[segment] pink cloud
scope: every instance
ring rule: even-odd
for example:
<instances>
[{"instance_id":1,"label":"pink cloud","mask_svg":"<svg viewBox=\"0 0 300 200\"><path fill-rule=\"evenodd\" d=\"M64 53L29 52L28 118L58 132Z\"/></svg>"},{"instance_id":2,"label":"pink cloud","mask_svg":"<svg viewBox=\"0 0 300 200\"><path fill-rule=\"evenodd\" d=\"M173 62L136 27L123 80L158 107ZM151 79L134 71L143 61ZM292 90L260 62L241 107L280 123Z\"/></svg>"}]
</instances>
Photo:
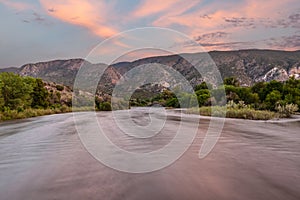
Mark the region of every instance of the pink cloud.
<instances>
[{"instance_id":1,"label":"pink cloud","mask_svg":"<svg viewBox=\"0 0 300 200\"><path fill-rule=\"evenodd\" d=\"M134 61L143 58L145 58L157 56L169 55L172 53L158 49L152 49L148 48L150 49L139 49L134 51L128 52L129 53L123 55L115 60L114 61L113 63L115 63L127 61Z\"/></svg>"},{"instance_id":2,"label":"pink cloud","mask_svg":"<svg viewBox=\"0 0 300 200\"><path fill-rule=\"evenodd\" d=\"M151 25L163 27L172 27L176 25L183 27L181 30L192 38L196 38L202 35L212 33L223 32L228 33L226 37L212 38L203 38L200 42L207 45L205 48L209 50L217 50L215 49L229 50L231 45L234 48L250 48L251 44L247 42L256 40L255 35L255 30L265 30L264 32L272 31L271 28L281 27L285 28L292 25L287 21L288 16L292 15L291 11L296 9L293 7L297 4L298 0L284 0L280 1L268 0L259 2L255 0L247 0L243 2L228 3L228 2L218 2L207 4L204 6L200 7L192 12L168 12L164 13L151 23L153 24ZM280 33L270 32L270 34L278 34ZM252 43L255 45L259 45L259 43ZM250 31L253 34L246 33Z\"/></svg>"},{"instance_id":3,"label":"pink cloud","mask_svg":"<svg viewBox=\"0 0 300 200\"><path fill-rule=\"evenodd\" d=\"M46 11L49 15L68 23L85 27L95 34L101 37L109 37L117 33L116 29L111 26L107 24L109 9L109 5L106 5L100 1L90 0L79 0L75 1L71 0L40 0L41 4Z\"/></svg>"},{"instance_id":4,"label":"pink cloud","mask_svg":"<svg viewBox=\"0 0 300 200\"><path fill-rule=\"evenodd\" d=\"M212 3L200 8L194 12L180 15L170 15L170 13L166 13L162 15L151 24L157 26L161 26L168 27L174 24L185 26L194 30L205 30L210 31L215 30L219 30L222 28L227 28L225 21L226 18L231 19L233 18L238 19L250 19L258 23L271 23L283 18L288 14L293 6L297 4L297 0L290 0L274 1L268 0L259 2L255 0L247 0L243 3L234 3L222 2Z\"/></svg>"},{"instance_id":5,"label":"pink cloud","mask_svg":"<svg viewBox=\"0 0 300 200\"><path fill-rule=\"evenodd\" d=\"M166 10L177 4L180 0L163 0L165 1L157 0L146 0L142 2L135 11L134 10L133 16L138 17L143 17L161 12Z\"/></svg>"},{"instance_id":6,"label":"pink cloud","mask_svg":"<svg viewBox=\"0 0 300 200\"><path fill-rule=\"evenodd\" d=\"M7 0L0 0L0 4L1 3L10 8L20 11L28 9L30 9L33 7L30 4L19 2Z\"/></svg>"}]
</instances>

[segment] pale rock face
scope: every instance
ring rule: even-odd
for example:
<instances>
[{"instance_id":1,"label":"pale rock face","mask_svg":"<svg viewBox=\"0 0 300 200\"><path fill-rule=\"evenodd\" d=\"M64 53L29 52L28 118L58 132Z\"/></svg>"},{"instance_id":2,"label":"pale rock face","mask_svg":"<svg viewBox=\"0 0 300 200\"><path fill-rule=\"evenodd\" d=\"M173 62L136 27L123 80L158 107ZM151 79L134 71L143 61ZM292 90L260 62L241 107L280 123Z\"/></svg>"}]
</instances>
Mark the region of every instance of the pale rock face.
<instances>
[{"instance_id":1,"label":"pale rock face","mask_svg":"<svg viewBox=\"0 0 300 200\"><path fill-rule=\"evenodd\" d=\"M281 68L275 67L269 71L263 76L262 81L268 81L272 80L283 81L287 80L289 77L289 76L286 70Z\"/></svg>"},{"instance_id":2,"label":"pale rock face","mask_svg":"<svg viewBox=\"0 0 300 200\"><path fill-rule=\"evenodd\" d=\"M296 67L292 67L289 71L289 77L293 77L293 75L296 79L300 79L300 66L294 66Z\"/></svg>"},{"instance_id":3,"label":"pale rock face","mask_svg":"<svg viewBox=\"0 0 300 200\"><path fill-rule=\"evenodd\" d=\"M164 81L160 83L163 87L168 88L170 87L170 84Z\"/></svg>"}]
</instances>

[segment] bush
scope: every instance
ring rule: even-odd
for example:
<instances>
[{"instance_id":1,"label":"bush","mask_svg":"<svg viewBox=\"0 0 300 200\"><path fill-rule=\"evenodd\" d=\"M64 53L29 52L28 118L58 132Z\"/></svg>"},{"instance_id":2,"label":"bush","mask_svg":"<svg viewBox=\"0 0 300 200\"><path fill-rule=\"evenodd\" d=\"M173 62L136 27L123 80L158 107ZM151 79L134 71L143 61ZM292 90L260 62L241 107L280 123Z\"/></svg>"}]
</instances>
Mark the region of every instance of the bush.
<instances>
[{"instance_id":1,"label":"bush","mask_svg":"<svg viewBox=\"0 0 300 200\"><path fill-rule=\"evenodd\" d=\"M239 101L237 104L232 100L230 101L226 104L227 109L228 108L239 109L250 108L250 106L245 104L245 102L243 101Z\"/></svg>"},{"instance_id":2,"label":"bush","mask_svg":"<svg viewBox=\"0 0 300 200\"><path fill-rule=\"evenodd\" d=\"M60 85L57 85L55 86L58 91L63 91L64 90L64 86Z\"/></svg>"},{"instance_id":3,"label":"bush","mask_svg":"<svg viewBox=\"0 0 300 200\"><path fill-rule=\"evenodd\" d=\"M240 108L242 109L234 108L227 108L224 106L214 106L212 111L212 107L208 107L192 108L187 110L188 115L189 114L199 114L204 116L208 116L221 117L225 115L226 112L226 118L238 118L242 119L261 120L268 120L276 117L276 113L269 111L262 111L256 110L249 108ZM211 112L214 111L214 113Z\"/></svg>"},{"instance_id":4,"label":"bush","mask_svg":"<svg viewBox=\"0 0 300 200\"><path fill-rule=\"evenodd\" d=\"M103 102L105 103L101 103L100 106L100 110L103 111L111 111L112 109L111 104L108 102Z\"/></svg>"},{"instance_id":5,"label":"bush","mask_svg":"<svg viewBox=\"0 0 300 200\"><path fill-rule=\"evenodd\" d=\"M172 98L166 101L166 106L168 107L179 108L180 106L180 105L177 98Z\"/></svg>"},{"instance_id":6,"label":"bush","mask_svg":"<svg viewBox=\"0 0 300 200\"><path fill-rule=\"evenodd\" d=\"M296 111L298 111L298 105L294 104L288 104L284 105L278 104L276 107L276 109L278 112L281 118L282 117L291 117L292 114L295 114Z\"/></svg>"}]
</instances>

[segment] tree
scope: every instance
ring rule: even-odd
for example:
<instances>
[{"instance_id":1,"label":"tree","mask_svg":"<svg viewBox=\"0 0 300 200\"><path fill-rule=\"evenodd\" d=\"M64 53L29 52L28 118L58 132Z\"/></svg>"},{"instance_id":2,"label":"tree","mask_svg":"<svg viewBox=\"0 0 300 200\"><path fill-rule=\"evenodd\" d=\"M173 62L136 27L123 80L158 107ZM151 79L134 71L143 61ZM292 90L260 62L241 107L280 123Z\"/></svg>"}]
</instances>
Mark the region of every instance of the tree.
<instances>
[{"instance_id":1,"label":"tree","mask_svg":"<svg viewBox=\"0 0 300 200\"><path fill-rule=\"evenodd\" d=\"M112 109L111 104L108 102L104 102L100 104L100 110L103 111L111 111Z\"/></svg>"},{"instance_id":2,"label":"tree","mask_svg":"<svg viewBox=\"0 0 300 200\"><path fill-rule=\"evenodd\" d=\"M265 102L267 107L267 108L271 110L275 110L275 109L277 102L281 100L281 93L279 91L275 90L271 92L267 95Z\"/></svg>"},{"instance_id":3,"label":"tree","mask_svg":"<svg viewBox=\"0 0 300 200\"><path fill-rule=\"evenodd\" d=\"M22 77L13 73L1 73L0 75L0 79L2 83L0 89L1 95L3 99L3 107L5 107L12 110L19 108L26 108L30 106L32 101L31 92L32 94L33 88L31 84L26 82Z\"/></svg>"},{"instance_id":4,"label":"tree","mask_svg":"<svg viewBox=\"0 0 300 200\"><path fill-rule=\"evenodd\" d=\"M40 79L35 79L35 83L33 88L32 97L33 100L31 104L31 107L36 108L47 108L49 105L48 97L49 95L48 91L44 88L44 84L42 80Z\"/></svg>"},{"instance_id":5,"label":"tree","mask_svg":"<svg viewBox=\"0 0 300 200\"><path fill-rule=\"evenodd\" d=\"M4 104L4 100L1 90L0 92L0 108L2 108L3 108L5 103ZM0 90L2 88L4 84L0 78ZM1 112L1 109L0 110Z\"/></svg>"},{"instance_id":6,"label":"tree","mask_svg":"<svg viewBox=\"0 0 300 200\"><path fill-rule=\"evenodd\" d=\"M227 77L229 78L225 78L224 81L224 85L230 85L238 87L240 85L238 80L236 79L238 78L232 77Z\"/></svg>"},{"instance_id":7,"label":"tree","mask_svg":"<svg viewBox=\"0 0 300 200\"><path fill-rule=\"evenodd\" d=\"M179 108L180 106L180 105L177 98L176 97L174 98L168 99L166 102L166 106L168 107Z\"/></svg>"},{"instance_id":8,"label":"tree","mask_svg":"<svg viewBox=\"0 0 300 200\"><path fill-rule=\"evenodd\" d=\"M196 93L199 106L203 106L208 104L208 101L210 97L210 93L208 89L200 89L202 90L197 90Z\"/></svg>"},{"instance_id":9,"label":"tree","mask_svg":"<svg viewBox=\"0 0 300 200\"><path fill-rule=\"evenodd\" d=\"M214 99L216 104L221 105L225 105L227 103L226 100L225 88L222 86L217 89L212 90L211 93L211 98Z\"/></svg>"},{"instance_id":10,"label":"tree","mask_svg":"<svg viewBox=\"0 0 300 200\"><path fill-rule=\"evenodd\" d=\"M202 82L202 83L196 86L195 87L195 91L206 89L212 89L212 85L210 83Z\"/></svg>"},{"instance_id":11,"label":"tree","mask_svg":"<svg viewBox=\"0 0 300 200\"><path fill-rule=\"evenodd\" d=\"M270 82L266 84L266 88L268 92L268 93L272 91L276 90L280 92L284 91L283 90L283 83L280 82L275 80L274 80L270 81Z\"/></svg>"},{"instance_id":12,"label":"tree","mask_svg":"<svg viewBox=\"0 0 300 200\"><path fill-rule=\"evenodd\" d=\"M251 87L251 90L253 93L257 93L259 97L259 99L261 102L265 100L267 93L266 88L265 90L266 86L266 83L262 82L259 82L255 84Z\"/></svg>"}]
</instances>

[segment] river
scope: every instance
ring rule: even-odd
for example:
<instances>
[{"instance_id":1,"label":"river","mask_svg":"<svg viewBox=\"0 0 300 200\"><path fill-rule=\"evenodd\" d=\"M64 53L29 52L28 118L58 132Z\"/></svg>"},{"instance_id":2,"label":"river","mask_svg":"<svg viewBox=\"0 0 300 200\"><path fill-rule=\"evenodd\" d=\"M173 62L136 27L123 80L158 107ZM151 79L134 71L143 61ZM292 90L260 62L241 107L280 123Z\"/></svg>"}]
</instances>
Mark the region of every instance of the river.
<instances>
[{"instance_id":1,"label":"river","mask_svg":"<svg viewBox=\"0 0 300 200\"><path fill-rule=\"evenodd\" d=\"M68 199L77 200L90 199L113 200L144 200L151 199L166 200L170 199L179 200L184 199L193 200L234 199L241 200L245 199L300 200L300 122L296 120L291 122L277 123L230 119L226 120L220 139L210 154L201 160L197 157L209 123L209 119L201 119L196 137L192 144L184 154L175 162L171 165L155 172L136 174L120 172L103 165L86 150L80 140L75 127L72 113L66 113L0 123L0 200L21 200ZM121 137L116 137L113 120L111 112L96 113L98 120L104 120L107 128L108 137L117 143L122 143L124 148L144 152L159 148L164 145L161 138L140 144ZM167 128L163 130L163 135L170 136L177 131L178 119L170 117L167 121ZM136 117L134 122L142 124L148 120L143 117Z\"/></svg>"}]
</instances>

